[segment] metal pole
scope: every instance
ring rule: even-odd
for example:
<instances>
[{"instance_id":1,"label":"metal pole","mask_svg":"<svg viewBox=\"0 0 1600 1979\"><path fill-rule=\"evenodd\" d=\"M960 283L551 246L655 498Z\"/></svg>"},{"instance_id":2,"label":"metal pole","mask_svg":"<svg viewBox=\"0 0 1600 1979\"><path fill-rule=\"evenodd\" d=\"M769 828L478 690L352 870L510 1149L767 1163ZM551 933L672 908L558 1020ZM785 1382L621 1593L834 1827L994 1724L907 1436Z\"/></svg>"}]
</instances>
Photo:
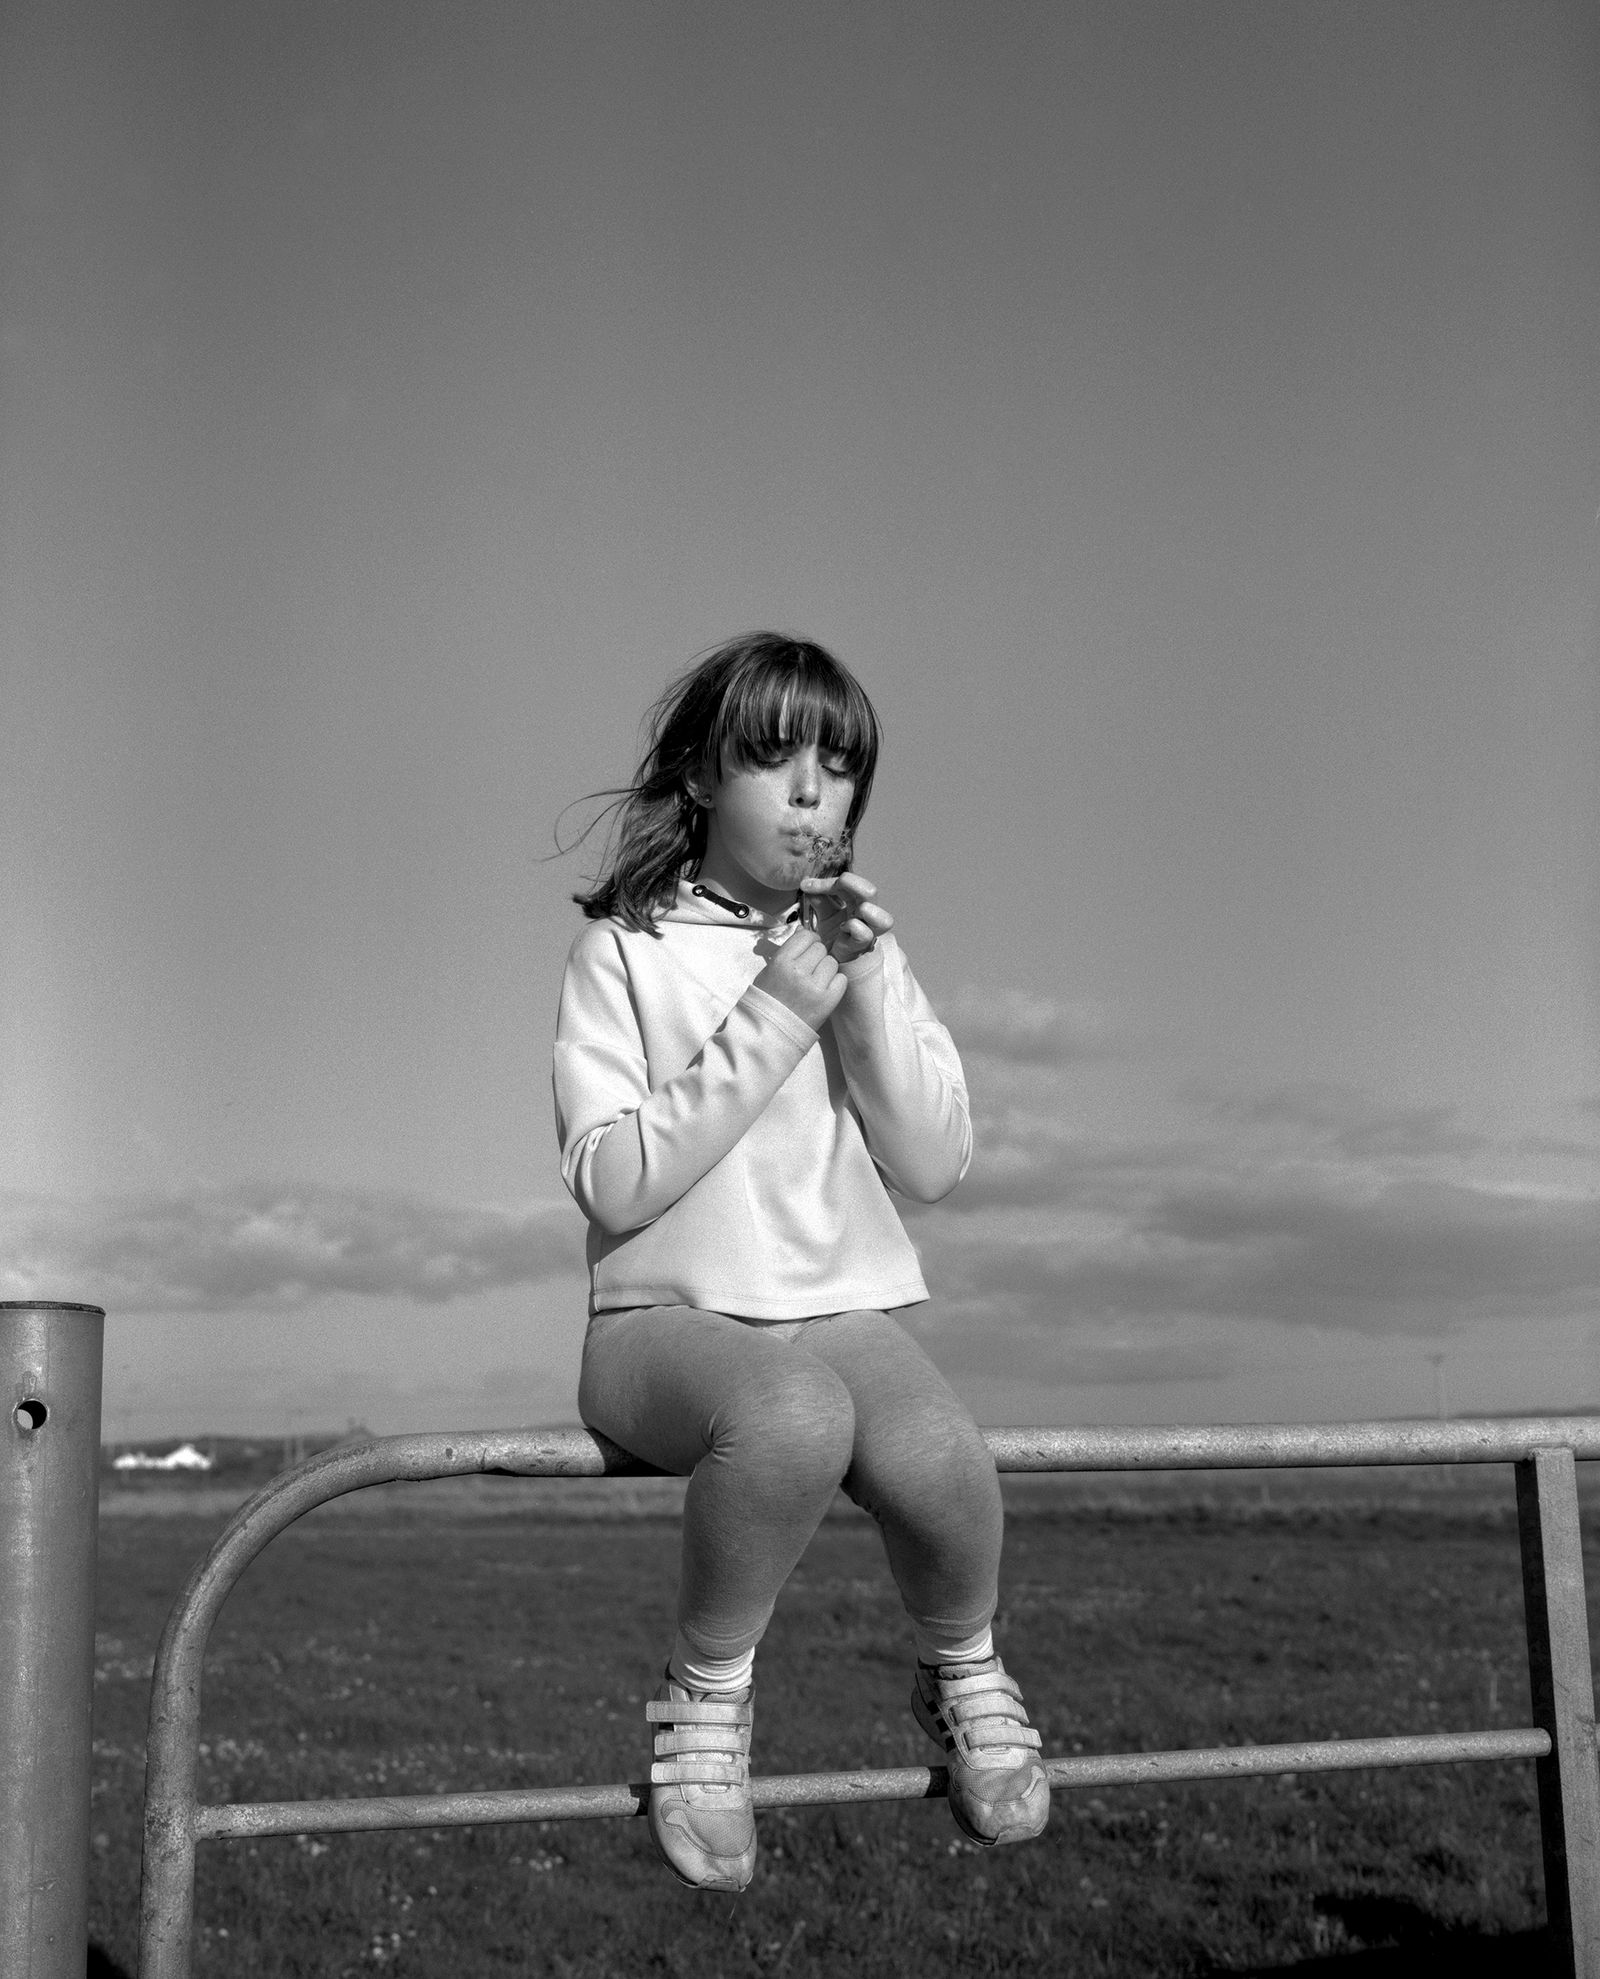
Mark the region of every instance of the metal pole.
<instances>
[{"instance_id":1,"label":"metal pole","mask_svg":"<svg viewBox=\"0 0 1600 1979\"><path fill-rule=\"evenodd\" d=\"M1556 1953L1555 1970L1584 1979L1600 1979L1600 1771L1597 1767L1595 1713L1574 1460L1569 1449L1539 1448L1515 1465L1533 1712L1536 1725L1550 1734L1552 1751L1536 1763L1548 1918Z\"/></svg>"},{"instance_id":2,"label":"metal pole","mask_svg":"<svg viewBox=\"0 0 1600 1979\"><path fill-rule=\"evenodd\" d=\"M94 1306L41 1301L0 1303L0 1679L0 1971L9 1979L84 1979L87 1935L95 1585L104 1311Z\"/></svg>"}]
</instances>

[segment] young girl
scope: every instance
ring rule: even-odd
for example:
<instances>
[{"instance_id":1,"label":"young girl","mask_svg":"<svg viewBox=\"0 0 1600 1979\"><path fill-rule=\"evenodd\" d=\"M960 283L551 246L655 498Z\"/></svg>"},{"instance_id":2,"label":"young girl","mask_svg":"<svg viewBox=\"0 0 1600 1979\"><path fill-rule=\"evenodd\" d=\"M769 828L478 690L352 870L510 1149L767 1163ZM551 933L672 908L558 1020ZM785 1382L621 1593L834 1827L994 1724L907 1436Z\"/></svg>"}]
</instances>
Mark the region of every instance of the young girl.
<instances>
[{"instance_id":1,"label":"young girl","mask_svg":"<svg viewBox=\"0 0 1600 1979\"><path fill-rule=\"evenodd\" d=\"M973 1420L895 1314L929 1295L888 1191L931 1203L964 1174L972 1146L964 1082L954 1045L909 971L871 882L840 866L868 801L879 743L876 715L851 673L815 644L760 632L724 645L674 685L653 712L648 753L622 801L618 829L567 964L553 1062L564 1180L587 1217L592 1291L579 1397L584 1422L658 1468L687 1477L676 1641L647 1717L655 1729L648 1815L657 1850L684 1883L717 1891L746 1888L756 1859L749 1772L754 1654L782 1588L840 1486L878 1521L918 1651L912 1711L946 1751L953 1816L972 1840L989 1845L1038 1835L1050 1810L1039 1739L991 1643L1003 1515L994 1466Z\"/></svg>"}]
</instances>

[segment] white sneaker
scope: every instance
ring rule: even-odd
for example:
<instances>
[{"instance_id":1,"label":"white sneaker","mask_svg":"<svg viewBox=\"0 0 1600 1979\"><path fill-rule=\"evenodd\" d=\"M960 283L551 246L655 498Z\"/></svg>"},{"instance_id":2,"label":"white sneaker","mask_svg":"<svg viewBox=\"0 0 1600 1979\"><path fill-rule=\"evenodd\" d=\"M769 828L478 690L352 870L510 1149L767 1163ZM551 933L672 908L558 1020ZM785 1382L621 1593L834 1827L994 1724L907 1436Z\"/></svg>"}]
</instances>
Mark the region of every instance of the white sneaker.
<instances>
[{"instance_id":1,"label":"white sneaker","mask_svg":"<svg viewBox=\"0 0 1600 1979\"><path fill-rule=\"evenodd\" d=\"M647 1820L658 1853L681 1881L693 1888L741 1892L751 1882L756 1856L755 1818L749 1783L749 1754L753 1722L752 1687L731 1694L691 1690L667 1676L646 1708L647 1720L656 1727Z\"/></svg>"},{"instance_id":2,"label":"white sneaker","mask_svg":"<svg viewBox=\"0 0 1600 1979\"><path fill-rule=\"evenodd\" d=\"M1050 1789L1040 1754L1041 1738L1028 1720L1019 1689L997 1656L982 1661L931 1666L918 1662L912 1705L919 1725L946 1750L949 1778L948 1799L956 1823L973 1842L989 1846L1034 1838L1043 1831L1050 1813Z\"/></svg>"}]
</instances>

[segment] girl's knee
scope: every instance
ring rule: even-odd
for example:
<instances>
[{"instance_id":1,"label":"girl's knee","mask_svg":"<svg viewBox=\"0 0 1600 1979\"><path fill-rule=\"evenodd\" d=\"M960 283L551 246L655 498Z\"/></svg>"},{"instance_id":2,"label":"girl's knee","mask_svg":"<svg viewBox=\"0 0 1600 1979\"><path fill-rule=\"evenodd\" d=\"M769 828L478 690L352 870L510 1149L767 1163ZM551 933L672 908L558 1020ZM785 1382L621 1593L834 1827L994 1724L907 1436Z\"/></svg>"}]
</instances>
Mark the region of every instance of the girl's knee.
<instances>
[{"instance_id":1,"label":"girl's knee","mask_svg":"<svg viewBox=\"0 0 1600 1979\"><path fill-rule=\"evenodd\" d=\"M795 1356L792 1365L764 1372L742 1386L718 1415L714 1447L718 1454L732 1454L734 1450L798 1484L810 1479L839 1481L849 1467L855 1434L855 1410L849 1391L837 1375L821 1364Z\"/></svg>"},{"instance_id":2,"label":"girl's knee","mask_svg":"<svg viewBox=\"0 0 1600 1979\"><path fill-rule=\"evenodd\" d=\"M882 1438L861 1453L851 1482L870 1509L899 1512L916 1520L954 1517L962 1521L997 1522L1002 1517L1000 1488L993 1459L977 1425L964 1415L956 1420L932 1414L925 1418L899 1421L894 1436Z\"/></svg>"}]
</instances>

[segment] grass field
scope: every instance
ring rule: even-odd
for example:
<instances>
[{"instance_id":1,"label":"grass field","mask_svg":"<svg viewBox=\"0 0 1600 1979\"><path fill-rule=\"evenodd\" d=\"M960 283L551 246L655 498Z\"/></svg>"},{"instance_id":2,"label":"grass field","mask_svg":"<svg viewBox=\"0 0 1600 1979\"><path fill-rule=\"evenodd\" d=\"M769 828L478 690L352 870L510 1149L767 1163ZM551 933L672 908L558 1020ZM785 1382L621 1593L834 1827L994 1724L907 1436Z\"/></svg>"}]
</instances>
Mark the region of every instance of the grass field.
<instances>
[{"instance_id":1,"label":"grass field","mask_svg":"<svg viewBox=\"0 0 1600 1979\"><path fill-rule=\"evenodd\" d=\"M767 1814L755 1886L740 1899L686 1893L655 1862L640 1820L206 1844L199 1860L200 1975L601 1975L1106 1974L1138 1979L1221 1972L1532 1974L1540 1969L1542 1904L1532 1766L1506 1765L1058 1795L1050 1830L1037 1844L985 1853L960 1840L942 1803ZM1013 1491L999 1639L1052 1753L1526 1724L1528 1699L1509 1473L1493 1472L1476 1492L1415 1495L1147 1492L1102 1501L1034 1488ZM208 1665L201 1762L208 1799L255 1799L641 1778L647 1750L642 1711L670 1636L677 1530L669 1517L553 1516L558 1500L488 1488L367 1495L304 1519L252 1568L222 1613ZM757 1771L927 1763L935 1756L908 1713L909 1642L873 1527L854 1515L827 1521L783 1599L758 1663ZM109 1971L134 1971L142 1753L151 1654L167 1608L221 1520L171 1497L128 1501L102 1524L92 1931Z\"/></svg>"}]
</instances>

